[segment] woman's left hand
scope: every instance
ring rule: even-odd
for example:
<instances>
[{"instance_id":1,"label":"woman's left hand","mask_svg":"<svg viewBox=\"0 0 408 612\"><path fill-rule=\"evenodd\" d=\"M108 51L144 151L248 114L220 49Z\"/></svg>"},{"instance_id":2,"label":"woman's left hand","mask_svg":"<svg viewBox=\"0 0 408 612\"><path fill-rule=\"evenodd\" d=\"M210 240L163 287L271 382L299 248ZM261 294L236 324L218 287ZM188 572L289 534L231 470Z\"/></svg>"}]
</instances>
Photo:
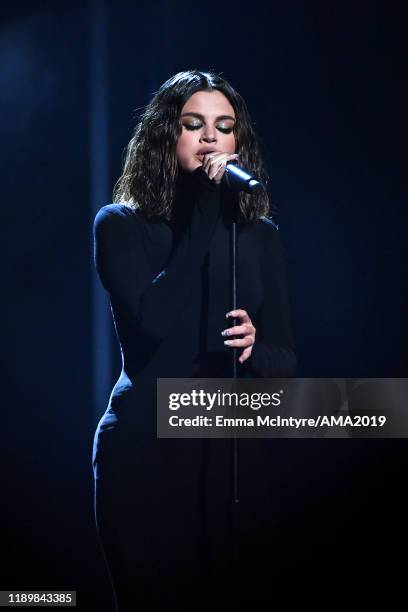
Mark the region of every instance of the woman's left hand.
<instances>
[{"instance_id":1,"label":"woman's left hand","mask_svg":"<svg viewBox=\"0 0 408 612\"><path fill-rule=\"evenodd\" d=\"M238 318L242 319L241 324L228 328L220 333L224 336L243 335L242 338L227 340L223 342L228 346L235 347L246 347L238 359L241 364L249 358L252 352L252 348L255 342L256 329L246 311L242 309L237 309L227 313L226 317Z\"/></svg>"}]
</instances>

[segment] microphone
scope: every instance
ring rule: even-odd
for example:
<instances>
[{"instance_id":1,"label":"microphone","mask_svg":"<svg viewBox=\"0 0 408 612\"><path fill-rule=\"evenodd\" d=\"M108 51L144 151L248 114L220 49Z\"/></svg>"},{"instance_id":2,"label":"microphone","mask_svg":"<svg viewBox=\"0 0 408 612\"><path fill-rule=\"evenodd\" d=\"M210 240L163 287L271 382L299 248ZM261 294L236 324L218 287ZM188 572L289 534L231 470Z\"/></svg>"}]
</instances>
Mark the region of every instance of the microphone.
<instances>
[{"instance_id":1,"label":"microphone","mask_svg":"<svg viewBox=\"0 0 408 612\"><path fill-rule=\"evenodd\" d=\"M228 161L224 175L227 186L237 191L244 191L252 195L257 195L265 188L262 184L245 170Z\"/></svg>"}]
</instances>

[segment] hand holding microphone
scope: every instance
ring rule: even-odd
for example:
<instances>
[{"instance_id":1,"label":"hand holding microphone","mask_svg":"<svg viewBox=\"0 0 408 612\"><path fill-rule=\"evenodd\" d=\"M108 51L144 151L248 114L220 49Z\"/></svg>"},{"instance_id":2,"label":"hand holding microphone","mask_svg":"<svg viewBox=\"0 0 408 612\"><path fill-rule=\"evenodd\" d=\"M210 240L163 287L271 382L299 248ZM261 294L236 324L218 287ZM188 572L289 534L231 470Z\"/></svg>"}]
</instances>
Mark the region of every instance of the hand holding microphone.
<instances>
[{"instance_id":1,"label":"hand holding microphone","mask_svg":"<svg viewBox=\"0 0 408 612\"><path fill-rule=\"evenodd\" d=\"M213 152L204 154L202 162L202 167L210 179L214 180L215 183L219 184L222 180L229 160L235 160L238 158L238 154L231 154L219 152Z\"/></svg>"},{"instance_id":2,"label":"hand holding microphone","mask_svg":"<svg viewBox=\"0 0 408 612\"><path fill-rule=\"evenodd\" d=\"M244 169L237 166L231 161L238 160L239 154L230 154L218 152L211 152L203 155L202 164L203 169L209 177L211 179L218 184L224 179L228 187L236 191L244 191L250 194L256 195L262 191L263 185Z\"/></svg>"}]
</instances>

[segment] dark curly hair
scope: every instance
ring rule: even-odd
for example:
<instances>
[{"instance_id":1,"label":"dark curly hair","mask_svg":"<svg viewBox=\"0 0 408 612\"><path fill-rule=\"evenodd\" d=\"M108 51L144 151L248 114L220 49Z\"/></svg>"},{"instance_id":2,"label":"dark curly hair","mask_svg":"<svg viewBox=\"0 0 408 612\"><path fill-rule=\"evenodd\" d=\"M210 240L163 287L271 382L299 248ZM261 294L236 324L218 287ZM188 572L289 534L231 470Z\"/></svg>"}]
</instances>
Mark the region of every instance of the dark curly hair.
<instances>
[{"instance_id":1,"label":"dark curly hair","mask_svg":"<svg viewBox=\"0 0 408 612\"><path fill-rule=\"evenodd\" d=\"M171 218L178 173L178 164L176 156L176 145L182 130L180 119L181 110L188 99L196 92L218 90L226 96L234 109L236 117L234 132L236 143L236 150L240 156L240 164L258 178L266 186L268 177L264 169L257 140L245 102L230 84L215 73L187 70L176 74L162 84L142 113L133 135L127 147L123 171L114 188L113 200L140 209L147 218L160 217ZM266 188L257 195L250 195L243 192L239 192L239 207L243 218L248 222L269 215L269 200Z\"/></svg>"}]
</instances>

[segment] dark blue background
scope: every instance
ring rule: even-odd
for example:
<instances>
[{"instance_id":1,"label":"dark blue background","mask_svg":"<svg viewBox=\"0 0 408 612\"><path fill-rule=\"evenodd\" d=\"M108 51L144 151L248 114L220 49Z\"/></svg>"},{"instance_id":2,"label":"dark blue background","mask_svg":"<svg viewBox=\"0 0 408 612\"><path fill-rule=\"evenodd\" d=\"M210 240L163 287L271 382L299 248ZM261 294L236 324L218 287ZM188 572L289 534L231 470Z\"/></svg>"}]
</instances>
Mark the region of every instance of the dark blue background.
<instances>
[{"instance_id":1,"label":"dark blue background","mask_svg":"<svg viewBox=\"0 0 408 612\"><path fill-rule=\"evenodd\" d=\"M2 213L1 242L4 249L2 278L3 334L2 369L4 481L2 488L3 560L1 588L77 589L83 610L108 612L112 606L108 581L94 530L92 510L91 446L95 426L108 398L105 392L103 405L94 405L95 389L100 384L108 389L119 374L119 354L110 320L108 332L112 345L111 380L102 382L94 365L93 303L95 276L92 261L91 229L95 205L91 193L107 193L98 206L109 202L111 189L120 172L123 150L134 126L134 110L145 105L159 85L173 73L191 68L216 70L244 95L259 136L270 176L270 193L277 208L286 252L292 316L302 376L407 377L407 182L403 170L407 150L405 22L401 2L264 2L253 0L250 5L211 3L124 2L103 4L72 2L14 3L4 11L0 34ZM305 441L293 443L294 453L341 454L345 444L353 445L356 515L362 522L361 533L369 556L388 541L390 556L396 551L387 531L391 522L395 534L404 528L406 510L401 481L407 466L405 441ZM91 121L102 96L107 139L92 137ZM97 15L105 19L107 40L98 40ZM102 176L95 176L94 161L102 156L108 160ZM107 53L96 59L90 50L99 44ZM385 559L378 556L379 569L386 569ZM375 527L376 545L372 541L371 527Z\"/></svg>"}]
</instances>

